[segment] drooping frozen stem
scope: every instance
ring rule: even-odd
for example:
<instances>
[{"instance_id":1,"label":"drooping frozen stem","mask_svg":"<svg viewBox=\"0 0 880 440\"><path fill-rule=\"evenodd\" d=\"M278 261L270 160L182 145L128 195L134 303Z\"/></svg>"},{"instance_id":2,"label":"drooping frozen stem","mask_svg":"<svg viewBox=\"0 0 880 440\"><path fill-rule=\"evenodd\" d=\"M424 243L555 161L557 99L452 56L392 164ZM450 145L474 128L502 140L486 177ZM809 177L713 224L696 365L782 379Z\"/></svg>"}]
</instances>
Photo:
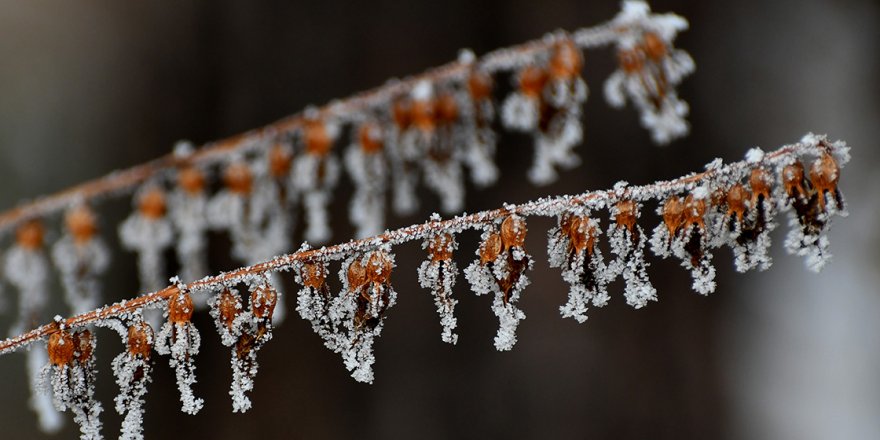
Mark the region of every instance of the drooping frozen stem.
<instances>
[{"instance_id":1,"label":"drooping frozen stem","mask_svg":"<svg viewBox=\"0 0 880 440\"><path fill-rule=\"evenodd\" d=\"M457 344L458 336L454 331L457 326L457 320L454 315L454 309L458 301L452 297L458 271L456 264L452 259L453 252L458 248L458 244L453 235L445 233L435 235L424 242L422 247L428 249L429 259L423 262L418 270L419 282L422 288L430 289L438 312L443 330L441 337L443 341L452 344Z\"/></svg>"}]
</instances>

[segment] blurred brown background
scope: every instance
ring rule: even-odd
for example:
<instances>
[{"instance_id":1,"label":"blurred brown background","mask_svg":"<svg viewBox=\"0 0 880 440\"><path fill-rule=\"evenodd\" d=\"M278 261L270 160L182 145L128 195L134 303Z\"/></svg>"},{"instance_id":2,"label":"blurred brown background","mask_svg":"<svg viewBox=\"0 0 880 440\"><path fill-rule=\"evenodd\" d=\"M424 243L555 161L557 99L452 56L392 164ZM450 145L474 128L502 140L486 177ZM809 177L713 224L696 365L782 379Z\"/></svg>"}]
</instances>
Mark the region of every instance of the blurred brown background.
<instances>
[{"instance_id":1,"label":"blurred brown background","mask_svg":"<svg viewBox=\"0 0 880 440\"><path fill-rule=\"evenodd\" d=\"M415 268L424 255L415 244L399 249L395 282L400 298L377 345L376 384L357 384L302 320L290 318L263 352L250 414L230 414L228 351L220 346L206 315L196 318L205 340L198 362L197 393L206 398L206 408L196 417L180 414L172 372L159 357L147 405L147 438L731 438L767 439L880 438L880 285L877 223L880 213L877 140L880 136L880 7L873 1L773 1L653 1L653 10L683 14L692 24L676 43L694 56L698 71L680 90L691 106L692 135L665 148L653 147L632 110L612 111L601 96L601 84L614 67L611 50L587 53L585 77L593 93L585 107L585 145L578 149L585 163L548 188L533 188L522 178L533 156L527 136L502 136L499 160L504 174L496 187L467 194L468 212L549 195L611 187L619 179L641 184L694 171L716 157L735 161L756 144L769 150L814 131L850 141L855 159L843 172L842 187L849 200L850 218L838 221L831 235L835 261L818 276L807 271L799 258L784 255L781 226L774 236L774 267L766 273L735 274L728 250L717 251L719 290L706 299L690 291L688 274L673 261L652 260L651 275L661 301L636 312L623 303L620 283L614 283L611 306L593 310L584 326L557 315L567 291L556 270L547 269L544 234L551 221L532 221L529 248L539 261L521 304L527 314L514 351L500 354L491 347L496 324L488 298L474 298L462 276L457 287L460 342L455 348L443 344L431 297L417 286ZM612 18L619 2L550 1L322 2L143 1L0 1L0 206L5 207L166 153L177 139L206 142L267 123L287 114L452 60L463 46L479 54L560 28L572 29ZM0 358L0 438L43 438L28 407L23 355ZM99 332L100 396L107 438L118 436L119 418L111 408L116 389L108 362L122 349L114 333ZM134 256L116 250L105 297L116 301L137 290ZM115 225L128 213L128 201L103 204L105 237L116 246ZM334 208L335 241L348 239L347 198L340 195ZM425 192L423 212L409 218L391 217L391 227L422 220L437 207L434 196ZM222 256L225 240L216 238L213 269L230 269L235 264ZM462 241L460 268L471 258L477 237L469 233ZM70 422L56 438L76 438L76 427ZM46 316L67 311L57 297ZM10 315L0 316L0 330L8 328ZM9 286L3 296L14 302Z\"/></svg>"}]
</instances>

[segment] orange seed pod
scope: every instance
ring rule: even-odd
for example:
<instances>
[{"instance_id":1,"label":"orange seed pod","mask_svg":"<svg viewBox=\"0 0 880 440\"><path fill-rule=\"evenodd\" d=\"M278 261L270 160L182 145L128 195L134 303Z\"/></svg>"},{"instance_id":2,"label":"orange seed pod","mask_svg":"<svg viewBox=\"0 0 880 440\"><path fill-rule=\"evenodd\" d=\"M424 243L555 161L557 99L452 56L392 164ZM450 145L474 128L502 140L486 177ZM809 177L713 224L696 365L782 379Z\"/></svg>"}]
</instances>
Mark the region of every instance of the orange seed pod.
<instances>
[{"instance_id":1,"label":"orange seed pod","mask_svg":"<svg viewBox=\"0 0 880 440\"><path fill-rule=\"evenodd\" d=\"M50 335L47 345L47 349L50 363L56 366L61 366L70 364L73 360L75 351L74 339L68 331L62 329L57 332Z\"/></svg>"},{"instance_id":2,"label":"orange seed pod","mask_svg":"<svg viewBox=\"0 0 880 440\"><path fill-rule=\"evenodd\" d=\"M370 256L368 260L366 269L368 279L375 284L384 284L389 281L391 272L393 268L393 263L388 253L381 251L374 251Z\"/></svg>"},{"instance_id":3,"label":"orange seed pod","mask_svg":"<svg viewBox=\"0 0 880 440\"><path fill-rule=\"evenodd\" d=\"M44 232L44 228L41 221L36 219L33 219L21 224L16 231L16 241L18 245L26 249L33 250L37 250L43 246Z\"/></svg>"},{"instance_id":4,"label":"orange seed pod","mask_svg":"<svg viewBox=\"0 0 880 440\"><path fill-rule=\"evenodd\" d=\"M219 313L219 319L221 323L229 329L231 329L235 320L241 312L241 301L238 295L233 293L231 289L224 289L219 295L217 306Z\"/></svg>"},{"instance_id":5,"label":"orange seed pod","mask_svg":"<svg viewBox=\"0 0 880 440\"><path fill-rule=\"evenodd\" d=\"M291 152L282 144L276 142L268 152L268 167L270 175L274 178L282 178L288 175L291 168L293 158Z\"/></svg>"},{"instance_id":6,"label":"orange seed pod","mask_svg":"<svg viewBox=\"0 0 880 440\"><path fill-rule=\"evenodd\" d=\"M332 146L333 141L324 122L320 120L310 120L305 123L304 131L305 145L308 153L322 157L326 155Z\"/></svg>"},{"instance_id":7,"label":"orange seed pod","mask_svg":"<svg viewBox=\"0 0 880 440\"><path fill-rule=\"evenodd\" d=\"M658 61L667 56L667 45L658 35L652 32L646 32L643 36L643 40L642 47L646 55L653 61Z\"/></svg>"},{"instance_id":8,"label":"orange seed pod","mask_svg":"<svg viewBox=\"0 0 880 440\"><path fill-rule=\"evenodd\" d=\"M637 220L637 210L636 203L631 200L621 200L616 205L617 214L616 217L616 222L618 227L625 227L632 232Z\"/></svg>"},{"instance_id":9,"label":"orange seed pod","mask_svg":"<svg viewBox=\"0 0 880 440\"><path fill-rule=\"evenodd\" d=\"M76 355L75 358L80 364L84 364L91 359L94 349L94 342L92 333L88 329L84 329L73 334L74 343Z\"/></svg>"},{"instance_id":10,"label":"orange seed pod","mask_svg":"<svg viewBox=\"0 0 880 440\"><path fill-rule=\"evenodd\" d=\"M140 213L148 219L155 220L164 217L166 210L165 193L158 187L151 188L140 197L138 205Z\"/></svg>"},{"instance_id":11,"label":"orange seed pod","mask_svg":"<svg viewBox=\"0 0 880 440\"><path fill-rule=\"evenodd\" d=\"M486 263L493 262L500 254L502 250L502 240L500 235L496 232L492 232L480 246L479 252L481 260L481 264L485 265Z\"/></svg>"},{"instance_id":12,"label":"orange seed pod","mask_svg":"<svg viewBox=\"0 0 880 440\"><path fill-rule=\"evenodd\" d=\"M364 123L359 128L358 133L360 146L364 153L371 154L377 153L381 151L383 147L383 144L381 136L381 130L377 124L373 123Z\"/></svg>"},{"instance_id":13,"label":"orange seed pod","mask_svg":"<svg viewBox=\"0 0 880 440\"><path fill-rule=\"evenodd\" d=\"M472 70L468 79L468 90L473 101L478 101L489 98L491 94L493 86L493 78L487 73L480 70Z\"/></svg>"},{"instance_id":14,"label":"orange seed pod","mask_svg":"<svg viewBox=\"0 0 880 440\"><path fill-rule=\"evenodd\" d=\"M128 327L128 338L127 345L129 353L134 356L139 356L146 360L150 358L152 348L153 334L152 328L145 321L140 321Z\"/></svg>"},{"instance_id":15,"label":"orange seed pod","mask_svg":"<svg viewBox=\"0 0 880 440\"><path fill-rule=\"evenodd\" d=\"M553 78L560 79L569 79L579 75L583 65L583 56L581 50L576 46L572 40L564 40L557 43L549 66L549 73Z\"/></svg>"},{"instance_id":16,"label":"orange seed pod","mask_svg":"<svg viewBox=\"0 0 880 440\"><path fill-rule=\"evenodd\" d=\"M358 290L367 283L368 277L365 268L360 259L354 259L348 267L347 274L347 279L350 291Z\"/></svg>"},{"instance_id":17,"label":"orange seed pod","mask_svg":"<svg viewBox=\"0 0 880 440\"><path fill-rule=\"evenodd\" d=\"M753 206L757 206L758 197L763 196L765 201L770 200L770 191L771 179L769 174L764 168L756 168L751 171L749 182L752 192L752 202Z\"/></svg>"},{"instance_id":18,"label":"orange seed pod","mask_svg":"<svg viewBox=\"0 0 880 440\"><path fill-rule=\"evenodd\" d=\"M702 198L696 198L692 195L688 195L685 200L684 206L685 220L688 225L696 225L705 230L704 218L706 211L706 200Z\"/></svg>"},{"instance_id":19,"label":"orange seed pod","mask_svg":"<svg viewBox=\"0 0 880 440\"><path fill-rule=\"evenodd\" d=\"M505 249L508 249L512 247L523 247L527 232L526 223L524 219L514 214L509 216L502 222L501 229L501 238Z\"/></svg>"},{"instance_id":20,"label":"orange seed pod","mask_svg":"<svg viewBox=\"0 0 880 440\"><path fill-rule=\"evenodd\" d=\"M168 305L169 321L174 324L184 324L190 322L194 309L193 301L190 294L185 291L179 291L170 297Z\"/></svg>"},{"instance_id":21,"label":"orange seed pod","mask_svg":"<svg viewBox=\"0 0 880 440\"><path fill-rule=\"evenodd\" d=\"M204 190L205 184L205 177L202 171L197 168L190 166L188 166L178 171L177 178L177 182L180 187L190 195L198 195Z\"/></svg>"},{"instance_id":22,"label":"orange seed pod","mask_svg":"<svg viewBox=\"0 0 880 440\"><path fill-rule=\"evenodd\" d=\"M79 204L68 210L65 216L65 226L77 244L81 244L89 242L97 231L96 219L94 213L85 204Z\"/></svg>"},{"instance_id":23,"label":"orange seed pod","mask_svg":"<svg viewBox=\"0 0 880 440\"><path fill-rule=\"evenodd\" d=\"M303 283L305 286L317 289L321 287L324 283L327 275L327 271L323 264L314 262L304 263L302 274Z\"/></svg>"},{"instance_id":24,"label":"orange seed pod","mask_svg":"<svg viewBox=\"0 0 880 440\"><path fill-rule=\"evenodd\" d=\"M814 188L820 192L819 203L823 210L825 206L825 193L828 192L834 193L837 189L840 173L839 167L835 159L829 153L825 153L813 163L810 169L810 180Z\"/></svg>"},{"instance_id":25,"label":"orange seed pod","mask_svg":"<svg viewBox=\"0 0 880 440\"><path fill-rule=\"evenodd\" d=\"M247 163L243 162L234 162L227 166L223 175L223 179L226 186L232 192L242 195L251 194L253 179L251 170Z\"/></svg>"},{"instance_id":26,"label":"orange seed pod","mask_svg":"<svg viewBox=\"0 0 880 440\"><path fill-rule=\"evenodd\" d=\"M663 211L663 219L670 236L674 236L684 220L684 207L679 196L674 196L669 197L664 204Z\"/></svg>"},{"instance_id":27,"label":"orange seed pod","mask_svg":"<svg viewBox=\"0 0 880 440\"><path fill-rule=\"evenodd\" d=\"M430 240L428 247L428 251L432 261L446 261L451 259L452 255L452 250L450 245L453 239L451 235L446 233L433 236Z\"/></svg>"},{"instance_id":28,"label":"orange seed pod","mask_svg":"<svg viewBox=\"0 0 880 440\"><path fill-rule=\"evenodd\" d=\"M547 81L547 73L541 68L533 65L529 65L520 71L518 78L519 88L522 93L528 96L538 99L542 94L545 85Z\"/></svg>"},{"instance_id":29,"label":"orange seed pod","mask_svg":"<svg viewBox=\"0 0 880 440\"><path fill-rule=\"evenodd\" d=\"M728 216L735 215L738 221L742 223L746 209L746 200L748 196L747 192L741 183L736 183L727 191L726 201L728 209L727 214Z\"/></svg>"},{"instance_id":30,"label":"orange seed pod","mask_svg":"<svg viewBox=\"0 0 880 440\"><path fill-rule=\"evenodd\" d=\"M267 319L271 320L277 303L277 292L274 287L267 283L254 288L251 292L250 305L254 316L261 319Z\"/></svg>"}]
</instances>

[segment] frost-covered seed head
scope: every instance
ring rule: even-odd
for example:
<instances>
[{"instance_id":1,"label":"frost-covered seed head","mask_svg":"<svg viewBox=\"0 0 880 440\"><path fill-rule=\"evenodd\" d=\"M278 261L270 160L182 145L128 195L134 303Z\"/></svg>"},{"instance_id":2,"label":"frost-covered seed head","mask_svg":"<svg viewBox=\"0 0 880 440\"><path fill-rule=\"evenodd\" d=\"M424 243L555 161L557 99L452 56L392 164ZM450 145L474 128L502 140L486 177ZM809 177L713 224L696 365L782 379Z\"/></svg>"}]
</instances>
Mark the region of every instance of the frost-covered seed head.
<instances>
[{"instance_id":1,"label":"frost-covered seed head","mask_svg":"<svg viewBox=\"0 0 880 440\"><path fill-rule=\"evenodd\" d=\"M673 195L666 200L663 207L663 220L671 237L675 236L676 233L684 220L684 205L678 196Z\"/></svg>"},{"instance_id":2,"label":"frost-covered seed head","mask_svg":"<svg viewBox=\"0 0 880 440\"><path fill-rule=\"evenodd\" d=\"M706 198L696 198L691 194L686 197L684 204L684 211L686 224L689 226L696 225L705 230L704 218L706 211Z\"/></svg>"},{"instance_id":3,"label":"frost-covered seed head","mask_svg":"<svg viewBox=\"0 0 880 440\"><path fill-rule=\"evenodd\" d=\"M621 68L626 74L632 74L641 70L642 70L643 66L642 56L640 52L635 49L623 49L618 52L618 61Z\"/></svg>"},{"instance_id":4,"label":"frost-covered seed head","mask_svg":"<svg viewBox=\"0 0 880 440\"><path fill-rule=\"evenodd\" d=\"M642 48L647 57L656 62L661 60L667 56L667 48L666 44L656 33L650 32L646 32L643 36Z\"/></svg>"},{"instance_id":5,"label":"frost-covered seed head","mask_svg":"<svg viewBox=\"0 0 880 440\"><path fill-rule=\"evenodd\" d=\"M802 197L806 197L806 191L803 185L805 174L804 168L800 161L795 162L785 166L782 171L783 185L785 190L789 197L793 197L797 196Z\"/></svg>"},{"instance_id":6,"label":"frost-covered seed head","mask_svg":"<svg viewBox=\"0 0 880 440\"><path fill-rule=\"evenodd\" d=\"M621 200L616 205L616 209L617 213L615 219L618 227L626 227L631 232L637 221L637 207L635 202L631 200Z\"/></svg>"},{"instance_id":7,"label":"frost-covered seed head","mask_svg":"<svg viewBox=\"0 0 880 440\"><path fill-rule=\"evenodd\" d=\"M313 262L303 264L302 274L303 284L307 287L318 289L324 284L327 274L326 268L323 263Z\"/></svg>"},{"instance_id":8,"label":"frost-covered seed head","mask_svg":"<svg viewBox=\"0 0 880 440\"><path fill-rule=\"evenodd\" d=\"M324 121L314 119L306 121L304 129L304 136L306 149L309 154L315 155L321 157L325 156L329 151L332 146L333 141Z\"/></svg>"},{"instance_id":9,"label":"frost-covered seed head","mask_svg":"<svg viewBox=\"0 0 880 440\"><path fill-rule=\"evenodd\" d=\"M542 95L544 87L548 79L546 71L538 66L530 65L520 71L518 77L519 91L525 95L537 99Z\"/></svg>"},{"instance_id":10,"label":"frost-covered seed head","mask_svg":"<svg viewBox=\"0 0 880 440\"><path fill-rule=\"evenodd\" d=\"M165 193L159 187L155 186L140 195L138 202L138 208L141 215L148 219L157 220L163 217L166 211L166 206Z\"/></svg>"},{"instance_id":11,"label":"frost-covered seed head","mask_svg":"<svg viewBox=\"0 0 880 440\"><path fill-rule=\"evenodd\" d=\"M258 286L251 291L250 304L253 315L257 318L271 320L277 303L278 295L276 289L270 284L266 283Z\"/></svg>"},{"instance_id":12,"label":"frost-covered seed head","mask_svg":"<svg viewBox=\"0 0 880 440\"><path fill-rule=\"evenodd\" d=\"M237 161L228 165L224 172L223 177L224 183L228 189L234 193L242 195L246 195L251 193L253 184L253 178L252 173L247 163L242 161Z\"/></svg>"},{"instance_id":13,"label":"frost-covered seed head","mask_svg":"<svg viewBox=\"0 0 880 440\"><path fill-rule=\"evenodd\" d=\"M361 125L358 131L358 138L362 151L367 154L372 154L380 152L383 147L382 132L380 127L376 123L368 122Z\"/></svg>"},{"instance_id":14,"label":"frost-covered seed head","mask_svg":"<svg viewBox=\"0 0 880 440\"><path fill-rule=\"evenodd\" d=\"M548 70L551 78L567 80L579 76L583 65L583 56L581 51L577 47L572 40L567 39L559 42L555 45L554 52L550 61Z\"/></svg>"},{"instance_id":15,"label":"frost-covered seed head","mask_svg":"<svg viewBox=\"0 0 880 440\"><path fill-rule=\"evenodd\" d=\"M83 244L90 241L97 231L97 223L96 218L92 210L86 204L77 204L65 213L65 227L77 244Z\"/></svg>"},{"instance_id":16,"label":"frost-covered seed head","mask_svg":"<svg viewBox=\"0 0 880 440\"><path fill-rule=\"evenodd\" d=\"M43 246L44 234L44 228L41 221L37 219L32 219L20 225L16 231L16 243L22 248L30 250L38 250Z\"/></svg>"},{"instance_id":17,"label":"frost-covered seed head","mask_svg":"<svg viewBox=\"0 0 880 440\"><path fill-rule=\"evenodd\" d=\"M49 360L52 365L59 366L69 365L73 360L76 347L72 335L63 328L58 331L50 335L47 345Z\"/></svg>"},{"instance_id":18,"label":"frost-covered seed head","mask_svg":"<svg viewBox=\"0 0 880 440\"><path fill-rule=\"evenodd\" d=\"M835 193L839 179L839 167L835 159L829 153L825 153L813 163L810 169L810 180L813 186L820 194L819 201L821 206L824 210L824 194L827 192Z\"/></svg>"},{"instance_id":19,"label":"frost-covered seed head","mask_svg":"<svg viewBox=\"0 0 880 440\"><path fill-rule=\"evenodd\" d=\"M514 214L509 216L502 222L501 229L501 237L505 250L514 247L523 247L527 232L526 222L523 218Z\"/></svg>"},{"instance_id":20,"label":"frost-covered seed head","mask_svg":"<svg viewBox=\"0 0 880 440\"><path fill-rule=\"evenodd\" d=\"M468 78L468 90L473 101L480 101L491 97L493 86L493 78L487 73L478 69L473 69Z\"/></svg>"},{"instance_id":21,"label":"frost-covered seed head","mask_svg":"<svg viewBox=\"0 0 880 440\"><path fill-rule=\"evenodd\" d=\"M458 115L458 105L453 95L449 93L445 93L440 95L439 95L435 101L435 108L434 112L436 118L439 123L451 124L455 121Z\"/></svg>"},{"instance_id":22,"label":"frost-covered seed head","mask_svg":"<svg viewBox=\"0 0 880 440\"><path fill-rule=\"evenodd\" d=\"M727 216L736 215L737 219L741 222L744 216L746 209L746 201L748 197L747 191L742 184L736 183L728 190L726 198L727 207L728 207Z\"/></svg>"},{"instance_id":23,"label":"frost-covered seed head","mask_svg":"<svg viewBox=\"0 0 880 440\"><path fill-rule=\"evenodd\" d=\"M170 298L168 305L168 317L170 322L176 324L184 324L190 322L194 309L193 301L190 294L185 291L179 291Z\"/></svg>"},{"instance_id":24,"label":"frost-covered seed head","mask_svg":"<svg viewBox=\"0 0 880 440\"><path fill-rule=\"evenodd\" d=\"M433 236L430 240L428 250L432 261L446 261L451 259L452 255L452 246L451 246L453 239L451 235L446 233Z\"/></svg>"},{"instance_id":25,"label":"frost-covered seed head","mask_svg":"<svg viewBox=\"0 0 880 440\"><path fill-rule=\"evenodd\" d=\"M291 170L293 156L290 150L280 143L275 143L269 151L268 154L268 167L270 175L274 178L282 178L287 176Z\"/></svg>"},{"instance_id":26,"label":"frost-covered seed head","mask_svg":"<svg viewBox=\"0 0 880 440\"><path fill-rule=\"evenodd\" d=\"M241 312L241 298L230 289L224 289L219 295L217 307L219 311L219 321L228 329L232 329L235 320Z\"/></svg>"},{"instance_id":27,"label":"frost-covered seed head","mask_svg":"<svg viewBox=\"0 0 880 440\"><path fill-rule=\"evenodd\" d=\"M129 326L128 331L127 347L130 354L134 356L139 356L146 360L150 358L152 347L153 335L153 331L149 324L144 321L140 321Z\"/></svg>"},{"instance_id":28,"label":"frost-covered seed head","mask_svg":"<svg viewBox=\"0 0 880 440\"><path fill-rule=\"evenodd\" d=\"M771 185L772 181L769 174L765 169L759 167L753 169L750 174L749 183L751 187L752 195L752 202L753 206L756 206L759 196L763 196L765 201L770 199Z\"/></svg>"},{"instance_id":29,"label":"frost-covered seed head","mask_svg":"<svg viewBox=\"0 0 880 440\"><path fill-rule=\"evenodd\" d=\"M480 262L484 265L495 260L502 251L502 240L500 234L492 231L481 245L479 250Z\"/></svg>"},{"instance_id":30,"label":"frost-covered seed head","mask_svg":"<svg viewBox=\"0 0 880 440\"><path fill-rule=\"evenodd\" d=\"M205 177L203 172L197 168L192 166L188 166L178 171L177 178L177 183L180 188L190 195L197 195L203 192L205 185Z\"/></svg>"},{"instance_id":31,"label":"frost-covered seed head","mask_svg":"<svg viewBox=\"0 0 880 440\"><path fill-rule=\"evenodd\" d=\"M388 253L380 250L372 252L367 263L367 276L370 281L376 284L384 284L388 282L393 266L392 260Z\"/></svg>"},{"instance_id":32,"label":"frost-covered seed head","mask_svg":"<svg viewBox=\"0 0 880 440\"><path fill-rule=\"evenodd\" d=\"M368 281L366 270L360 259L354 259L349 265L346 275L349 289L353 291L358 290Z\"/></svg>"},{"instance_id":33,"label":"frost-covered seed head","mask_svg":"<svg viewBox=\"0 0 880 440\"><path fill-rule=\"evenodd\" d=\"M92 333L87 329L83 329L73 334L73 338L75 347L75 359L81 364L85 364L91 359L95 346Z\"/></svg>"}]
</instances>

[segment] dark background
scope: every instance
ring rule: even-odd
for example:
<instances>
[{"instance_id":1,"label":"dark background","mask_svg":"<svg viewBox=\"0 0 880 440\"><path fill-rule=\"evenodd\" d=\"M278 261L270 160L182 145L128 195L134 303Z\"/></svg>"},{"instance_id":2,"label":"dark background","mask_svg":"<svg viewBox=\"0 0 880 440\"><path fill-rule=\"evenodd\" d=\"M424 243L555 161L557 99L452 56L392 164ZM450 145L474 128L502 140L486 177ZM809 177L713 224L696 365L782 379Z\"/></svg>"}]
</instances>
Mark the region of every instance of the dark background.
<instances>
[{"instance_id":1,"label":"dark background","mask_svg":"<svg viewBox=\"0 0 880 440\"><path fill-rule=\"evenodd\" d=\"M689 275L674 262L652 258L651 276L661 301L637 312L624 304L619 281L612 286L613 302L604 309L592 309L585 325L558 316L567 291L556 270L547 269L544 235L550 220L531 221L528 248L538 261L521 304L527 314L513 352L497 353L491 345L497 322L486 299L471 295L462 276L457 287L460 342L455 348L442 343L432 300L416 283L416 263L424 257L416 244L399 248L395 282L400 298L377 345L376 382L372 387L350 380L337 355L326 350L304 321L292 317L261 352L252 412L232 415L228 397L229 353L220 346L205 313L195 319L204 336L196 389L207 405L196 417L180 414L173 373L159 357L147 404L146 435L151 438L765 438L777 439L870 438L880 437L880 335L878 283L878 153L876 141L880 135L880 8L872 1L654 1L653 9L687 16L692 26L676 42L696 59L697 71L679 90L691 106L692 136L663 148L653 146L632 109L617 112L605 105L600 86L615 65L612 50L587 52L585 76L592 93L585 107L585 144L578 149L585 163L549 187L534 188L522 179L533 155L528 136L503 135L498 160L503 171L499 184L487 190L468 189L468 212L544 196L610 187L619 179L641 184L697 170L716 157L736 161L753 145L769 150L814 131L850 141L855 161L843 171L842 187L849 200L851 216L838 222L831 235L836 260L819 276L806 271L800 259L784 255L782 226L774 236L774 267L766 273L735 274L728 250L716 252L719 288L707 298L691 293ZM1 0L0 11L0 206L4 207L165 154L179 138L203 143L268 123L290 113L450 61L465 46L480 54L561 28L572 30L612 18L619 3L574 1L300 2L165 1L147 2ZM23 355L0 358L0 438L43 438L28 407ZM100 331L98 352L106 437L118 436L119 419L111 407L116 388L108 363L122 348L113 332ZM114 302L137 291L134 255L117 250L104 297ZM116 247L115 227L130 209L127 199L102 204L104 235ZM333 209L334 242L349 238L346 195L351 184L344 180ZM410 218L390 217L390 227L424 220L438 205L433 195L425 192L423 210ZM213 270L235 267L223 255L228 243L216 237ZM464 235L459 267L470 261L477 237ZM46 316L67 311L57 297ZM58 438L76 438L75 426L70 422ZM0 316L0 328L7 329L12 316ZM6 302L15 302L11 287L5 287Z\"/></svg>"}]
</instances>

